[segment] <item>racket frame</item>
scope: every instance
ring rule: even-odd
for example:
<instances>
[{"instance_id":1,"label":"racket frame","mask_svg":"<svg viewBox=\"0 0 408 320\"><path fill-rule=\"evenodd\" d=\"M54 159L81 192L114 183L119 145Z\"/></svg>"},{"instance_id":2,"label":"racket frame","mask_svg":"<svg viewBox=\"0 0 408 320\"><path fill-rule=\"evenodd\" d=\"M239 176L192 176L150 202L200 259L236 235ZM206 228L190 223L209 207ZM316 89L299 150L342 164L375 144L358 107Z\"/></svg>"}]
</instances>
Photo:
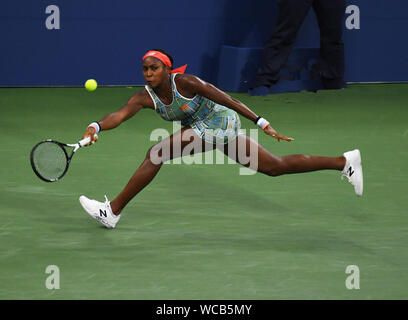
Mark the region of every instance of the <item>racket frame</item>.
<instances>
[{"instance_id":1,"label":"racket frame","mask_svg":"<svg viewBox=\"0 0 408 320\"><path fill-rule=\"evenodd\" d=\"M77 150L90 142L90 138L88 137L74 144L67 144L63 143L50 139L45 140L41 141L35 145L32 149L30 153L30 163L35 174L42 180L46 182L55 182L59 180L65 175L68 170L71 160L74 154ZM42 176L41 175L37 170L34 163L34 153L38 146L44 143L53 143L59 146L64 152L64 154L66 158L66 165L64 170L60 176L54 179L48 179ZM72 147L74 148L70 154L69 156L65 147Z\"/></svg>"}]
</instances>

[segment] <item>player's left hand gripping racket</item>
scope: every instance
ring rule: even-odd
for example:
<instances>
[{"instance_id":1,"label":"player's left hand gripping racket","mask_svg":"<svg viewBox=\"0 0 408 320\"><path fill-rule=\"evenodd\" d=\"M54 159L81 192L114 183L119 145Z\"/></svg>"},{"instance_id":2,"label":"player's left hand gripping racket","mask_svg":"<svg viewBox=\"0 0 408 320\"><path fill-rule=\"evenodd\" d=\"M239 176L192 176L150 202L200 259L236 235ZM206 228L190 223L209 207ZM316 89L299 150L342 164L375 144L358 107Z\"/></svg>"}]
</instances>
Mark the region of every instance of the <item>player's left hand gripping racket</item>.
<instances>
[{"instance_id":1,"label":"player's left hand gripping racket","mask_svg":"<svg viewBox=\"0 0 408 320\"><path fill-rule=\"evenodd\" d=\"M90 142L90 137L88 137L74 144L66 144L49 139L38 143L33 148L30 155L30 161L33 170L38 177L44 181L49 182L55 182L61 179L66 173L69 167L69 165L74 154L78 149L86 145Z\"/></svg>"}]
</instances>

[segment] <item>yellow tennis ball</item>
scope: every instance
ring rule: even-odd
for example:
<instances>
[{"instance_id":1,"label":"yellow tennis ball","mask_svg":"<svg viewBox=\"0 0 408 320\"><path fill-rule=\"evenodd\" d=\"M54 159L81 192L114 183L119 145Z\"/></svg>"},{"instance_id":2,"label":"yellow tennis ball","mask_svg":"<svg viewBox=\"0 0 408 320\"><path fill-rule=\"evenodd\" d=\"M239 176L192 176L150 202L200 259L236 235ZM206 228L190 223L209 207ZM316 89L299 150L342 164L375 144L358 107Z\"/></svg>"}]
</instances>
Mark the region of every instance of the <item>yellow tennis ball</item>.
<instances>
[{"instance_id":1,"label":"yellow tennis ball","mask_svg":"<svg viewBox=\"0 0 408 320\"><path fill-rule=\"evenodd\" d=\"M97 86L97 84L96 80L92 79L88 79L85 83L85 87L87 91L92 91L96 90Z\"/></svg>"}]
</instances>

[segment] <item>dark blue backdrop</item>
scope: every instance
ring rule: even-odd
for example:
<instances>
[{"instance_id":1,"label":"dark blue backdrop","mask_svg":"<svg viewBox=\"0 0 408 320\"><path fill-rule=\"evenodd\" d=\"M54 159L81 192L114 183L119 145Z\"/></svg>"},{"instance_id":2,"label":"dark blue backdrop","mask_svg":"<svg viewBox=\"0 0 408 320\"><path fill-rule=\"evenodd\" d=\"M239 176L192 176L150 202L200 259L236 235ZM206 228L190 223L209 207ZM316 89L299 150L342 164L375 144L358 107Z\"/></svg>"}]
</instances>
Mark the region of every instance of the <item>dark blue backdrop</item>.
<instances>
[{"instance_id":1,"label":"dark blue backdrop","mask_svg":"<svg viewBox=\"0 0 408 320\"><path fill-rule=\"evenodd\" d=\"M0 5L0 33L1 39L0 62L0 86L25 86L82 85L87 78L96 78L101 85L135 85L144 83L141 73L141 58L147 49L160 47L165 49L175 57L175 66L188 63L188 73L193 73L208 81L216 83L219 53L221 45L262 47L271 33L276 13L276 1L224 0L214 0L196 1L192 0L154 1L120 0L1 0ZM361 29L348 30L345 26L344 36L346 55L346 81L408 81L407 37L408 25L408 0L349 0L346 4L359 6ZM311 10L298 36L296 46L319 47L318 26ZM49 15L45 11L48 5L57 5L60 10L60 30L47 30L45 23Z\"/></svg>"}]
</instances>

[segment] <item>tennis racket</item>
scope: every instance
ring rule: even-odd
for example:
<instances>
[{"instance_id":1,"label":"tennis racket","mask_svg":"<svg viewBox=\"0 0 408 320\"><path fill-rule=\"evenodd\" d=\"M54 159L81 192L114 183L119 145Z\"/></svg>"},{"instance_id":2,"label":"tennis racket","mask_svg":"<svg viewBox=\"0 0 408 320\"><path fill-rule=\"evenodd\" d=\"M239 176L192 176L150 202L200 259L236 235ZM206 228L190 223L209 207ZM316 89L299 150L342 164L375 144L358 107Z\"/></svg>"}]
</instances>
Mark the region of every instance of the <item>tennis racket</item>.
<instances>
[{"instance_id":1,"label":"tennis racket","mask_svg":"<svg viewBox=\"0 0 408 320\"><path fill-rule=\"evenodd\" d=\"M48 182L55 182L61 179L67 172L73 156L78 149L86 145L90 142L90 136L74 144L66 144L56 141L50 139L42 141L35 145L31 151L30 156L30 160L32 168L36 175L42 180Z\"/></svg>"}]
</instances>

